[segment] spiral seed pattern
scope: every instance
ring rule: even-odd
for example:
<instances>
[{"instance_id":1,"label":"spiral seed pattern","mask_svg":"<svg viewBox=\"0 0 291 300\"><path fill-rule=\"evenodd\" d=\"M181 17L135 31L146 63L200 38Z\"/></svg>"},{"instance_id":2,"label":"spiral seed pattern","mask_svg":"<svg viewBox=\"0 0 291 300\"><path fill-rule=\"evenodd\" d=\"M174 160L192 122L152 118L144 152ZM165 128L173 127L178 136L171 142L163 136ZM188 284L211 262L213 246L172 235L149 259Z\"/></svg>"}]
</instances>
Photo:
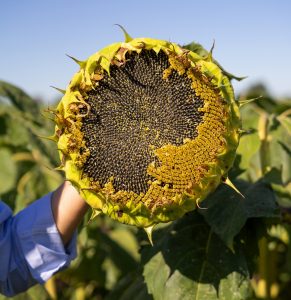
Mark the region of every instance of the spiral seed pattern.
<instances>
[{"instance_id":1,"label":"spiral seed pattern","mask_svg":"<svg viewBox=\"0 0 291 300\"><path fill-rule=\"evenodd\" d=\"M155 149L161 148L165 145L181 145L188 139L193 140L198 134L197 127L203 120L204 113L201 109L205 102L196 94L191 78L186 74L180 75L174 69L166 79L163 78L164 71L170 67L168 55L161 51L157 54L152 50L142 50L140 54L134 52L126 54L126 64L119 66L111 65L109 77L104 71L104 76L98 83L97 87L88 92L87 102L90 107L90 112L82 121L82 132L90 153L83 168L83 173L104 186L112 177L114 190L131 192L137 195L146 193L153 178L147 171L149 164L154 163L157 167L160 163L154 153Z\"/></svg>"}]
</instances>

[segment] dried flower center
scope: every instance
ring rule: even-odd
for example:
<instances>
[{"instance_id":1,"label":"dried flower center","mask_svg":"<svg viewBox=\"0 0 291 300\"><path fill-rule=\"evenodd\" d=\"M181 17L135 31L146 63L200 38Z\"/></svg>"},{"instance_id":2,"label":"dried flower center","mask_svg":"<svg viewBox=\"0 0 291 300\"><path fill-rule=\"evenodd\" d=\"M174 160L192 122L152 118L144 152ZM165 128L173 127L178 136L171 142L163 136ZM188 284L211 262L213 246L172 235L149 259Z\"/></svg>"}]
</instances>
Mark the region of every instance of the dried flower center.
<instances>
[{"instance_id":1,"label":"dried flower center","mask_svg":"<svg viewBox=\"0 0 291 300\"><path fill-rule=\"evenodd\" d=\"M148 182L154 178L148 174L147 169L150 163L154 162L160 165L153 151L165 145L182 145L186 139L194 139L198 134L197 127L203 120L204 113L199 108L203 108L204 102L195 92L192 86L192 81L187 74L179 75L177 71L173 70L167 79L163 78L164 71L170 67L169 58L162 50L157 54L152 50L143 50L140 54L133 52L126 55L126 62L122 67L111 66L110 75L104 74L104 78L99 81L97 87L87 93L88 97L86 101L91 106L90 113L82 121L82 130L86 144L90 152L83 169L84 174L98 182L103 186L113 177L114 190L132 191L138 194L147 192L149 186Z\"/></svg>"}]
</instances>

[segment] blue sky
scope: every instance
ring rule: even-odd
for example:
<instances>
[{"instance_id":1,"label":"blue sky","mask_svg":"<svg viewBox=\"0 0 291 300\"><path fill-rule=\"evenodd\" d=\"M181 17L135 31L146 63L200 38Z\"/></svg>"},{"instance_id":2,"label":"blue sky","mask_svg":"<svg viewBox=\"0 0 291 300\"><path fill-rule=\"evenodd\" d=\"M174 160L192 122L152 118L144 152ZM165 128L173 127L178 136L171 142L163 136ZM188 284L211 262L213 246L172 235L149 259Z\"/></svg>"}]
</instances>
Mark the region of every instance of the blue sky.
<instances>
[{"instance_id":1,"label":"blue sky","mask_svg":"<svg viewBox=\"0 0 291 300\"><path fill-rule=\"evenodd\" d=\"M255 0L251 1L211 0L206 1L184 0L179 1L165 0L130 1L66 0L49 0L45 1L29 0L24 1L2 0L0 4L0 27L1 31L0 58L0 79L8 81L21 87L32 96L42 97L47 103L53 100L59 95L50 86L65 88L74 73L78 70L78 66L65 56L66 53L82 60L107 45L124 39L116 23L123 25L133 37L149 37L169 40L182 44L194 41L201 43L206 49L210 49L214 39L216 43L214 51L214 56L226 70L237 75L248 76L245 81L233 84L237 93L256 82L261 81L267 85L271 93L276 97L291 96L291 0Z\"/></svg>"}]
</instances>

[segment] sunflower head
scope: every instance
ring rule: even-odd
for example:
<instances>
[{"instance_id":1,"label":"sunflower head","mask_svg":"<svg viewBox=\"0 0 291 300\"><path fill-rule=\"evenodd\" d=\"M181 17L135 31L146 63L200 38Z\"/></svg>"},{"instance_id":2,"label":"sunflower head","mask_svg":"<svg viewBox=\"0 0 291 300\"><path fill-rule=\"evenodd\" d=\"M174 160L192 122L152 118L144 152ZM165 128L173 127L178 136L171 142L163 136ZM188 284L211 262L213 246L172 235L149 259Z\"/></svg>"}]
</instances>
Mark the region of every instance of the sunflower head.
<instances>
[{"instance_id":1,"label":"sunflower head","mask_svg":"<svg viewBox=\"0 0 291 300\"><path fill-rule=\"evenodd\" d=\"M167 222L178 218L188 211L192 210L224 179L233 163L239 139L239 129L240 125L238 108L229 79L213 61L210 53L203 57L194 52L184 49L175 43L147 38L138 38L132 39L126 34L126 41L113 44L97 52L83 62L79 62L80 70L73 77L65 93L56 110L56 126L55 133L63 169L67 179L77 188L96 214L101 212L121 222L142 227L148 227L160 222Z\"/></svg>"}]
</instances>

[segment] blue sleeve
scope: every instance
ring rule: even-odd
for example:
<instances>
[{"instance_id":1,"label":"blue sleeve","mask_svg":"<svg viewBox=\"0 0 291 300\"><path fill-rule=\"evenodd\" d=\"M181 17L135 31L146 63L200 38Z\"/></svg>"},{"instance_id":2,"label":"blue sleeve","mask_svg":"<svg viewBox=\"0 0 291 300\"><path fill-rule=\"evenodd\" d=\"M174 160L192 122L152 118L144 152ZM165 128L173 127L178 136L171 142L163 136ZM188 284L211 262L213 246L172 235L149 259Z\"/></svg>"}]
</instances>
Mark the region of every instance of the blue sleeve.
<instances>
[{"instance_id":1,"label":"blue sleeve","mask_svg":"<svg viewBox=\"0 0 291 300\"><path fill-rule=\"evenodd\" d=\"M0 293L10 297L26 290L31 286L37 283L43 283L49 279L55 273L69 265L72 259L76 258L76 233L65 249L55 224L51 207L51 195L50 193L32 204L13 217L10 208L0 201Z\"/></svg>"}]
</instances>

